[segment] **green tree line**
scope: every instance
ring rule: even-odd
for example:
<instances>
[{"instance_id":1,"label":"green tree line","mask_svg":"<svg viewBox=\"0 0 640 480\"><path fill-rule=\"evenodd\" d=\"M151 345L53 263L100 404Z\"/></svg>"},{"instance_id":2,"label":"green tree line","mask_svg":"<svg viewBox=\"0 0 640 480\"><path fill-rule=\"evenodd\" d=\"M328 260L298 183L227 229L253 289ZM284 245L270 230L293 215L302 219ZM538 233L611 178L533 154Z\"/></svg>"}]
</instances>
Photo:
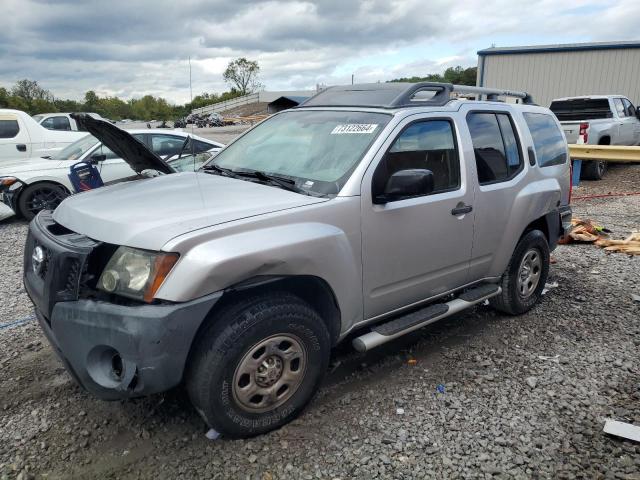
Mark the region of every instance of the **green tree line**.
<instances>
[{"instance_id":1,"label":"green tree line","mask_svg":"<svg viewBox=\"0 0 640 480\"><path fill-rule=\"evenodd\" d=\"M476 86L477 67L464 68L461 66L447 68L443 74L429 74L423 77L416 76L406 77L390 80L390 82L407 82L414 83L426 81L433 82L442 82L463 85Z\"/></svg>"},{"instance_id":2,"label":"green tree line","mask_svg":"<svg viewBox=\"0 0 640 480\"><path fill-rule=\"evenodd\" d=\"M83 101L56 98L49 90L43 88L35 81L27 79L20 80L10 89L0 87L0 108L11 108L25 111L32 115L43 113L68 112L95 112L106 118L114 120L120 120L125 118L141 120L169 120L184 117L193 109L234 98L242 94L235 88L221 94L211 93L203 93L194 97L192 102L181 105L170 104L165 98L148 95L136 99L124 100L117 97L101 97L91 90L86 92Z\"/></svg>"}]
</instances>

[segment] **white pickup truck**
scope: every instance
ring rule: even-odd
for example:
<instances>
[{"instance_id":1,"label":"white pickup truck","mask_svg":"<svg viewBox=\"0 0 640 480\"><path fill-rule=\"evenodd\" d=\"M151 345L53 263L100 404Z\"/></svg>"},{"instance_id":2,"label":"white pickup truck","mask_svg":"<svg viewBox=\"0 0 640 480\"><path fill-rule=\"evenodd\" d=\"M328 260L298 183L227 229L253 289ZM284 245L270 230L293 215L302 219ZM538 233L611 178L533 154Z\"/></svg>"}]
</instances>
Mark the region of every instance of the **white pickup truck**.
<instances>
[{"instance_id":1,"label":"white pickup truck","mask_svg":"<svg viewBox=\"0 0 640 480\"><path fill-rule=\"evenodd\" d=\"M87 135L86 132L63 131L49 130L38 124L33 118L23 111L8 109L0 109L0 164L5 160L12 160L25 158L46 156L61 149Z\"/></svg>"},{"instance_id":2,"label":"white pickup truck","mask_svg":"<svg viewBox=\"0 0 640 480\"><path fill-rule=\"evenodd\" d=\"M568 143L573 144L614 145L640 145L640 113L627 97L619 95L592 95L588 96L558 98L552 101L550 109L556 116L560 122ZM606 170L606 162L598 161L583 162L581 178L589 180L601 180Z\"/></svg>"}]
</instances>

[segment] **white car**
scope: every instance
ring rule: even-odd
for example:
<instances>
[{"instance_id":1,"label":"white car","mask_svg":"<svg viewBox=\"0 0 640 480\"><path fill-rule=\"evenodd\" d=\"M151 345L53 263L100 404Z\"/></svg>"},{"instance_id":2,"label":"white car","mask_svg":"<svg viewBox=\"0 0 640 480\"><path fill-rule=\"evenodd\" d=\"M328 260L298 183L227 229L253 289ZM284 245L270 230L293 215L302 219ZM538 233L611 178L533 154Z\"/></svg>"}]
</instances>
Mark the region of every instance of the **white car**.
<instances>
[{"instance_id":1,"label":"white car","mask_svg":"<svg viewBox=\"0 0 640 480\"><path fill-rule=\"evenodd\" d=\"M76 122L72 117L70 113L45 113L34 115L32 118L39 124L48 130L69 131L80 131ZM103 119L100 115L96 113L86 113L95 119Z\"/></svg>"},{"instance_id":2,"label":"white car","mask_svg":"<svg viewBox=\"0 0 640 480\"><path fill-rule=\"evenodd\" d=\"M120 158L91 135L86 134L83 138L47 158L19 159L0 163L0 199L17 214L29 220L42 209L53 209L67 196L75 192L69 176L71 166L82 161L96 165L104 184L137 175L128 163ZM128 132L178 171L196 169L224 147L223 144L180 131L159 131L147 130L133 130Z\"/></svg>"},{"instance_id":3,"label":"white car","mask_svg":"<svg viewBox=\"0 0 640 480\"><path fill-rule=\"evenodd\" d=\"M0 109L0 167L6 161L17 159L26 159L51 154L78 140L84 136L84 132L48 130L39 124L25 112L11 109Z\"/></svg>"}]
</instances>

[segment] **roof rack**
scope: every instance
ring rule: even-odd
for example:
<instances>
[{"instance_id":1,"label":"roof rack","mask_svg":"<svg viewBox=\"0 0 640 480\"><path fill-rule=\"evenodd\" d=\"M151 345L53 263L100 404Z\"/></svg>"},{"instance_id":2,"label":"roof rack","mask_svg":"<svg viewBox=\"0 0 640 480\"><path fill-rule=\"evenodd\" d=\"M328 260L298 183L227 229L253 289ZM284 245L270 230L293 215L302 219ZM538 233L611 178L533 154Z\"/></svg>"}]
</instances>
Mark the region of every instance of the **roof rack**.
<instances>
[{"instance_id":1,"label":"roof rack","mask_svg":"<svg viewBox=\"0 0 640 480\"><path fill-rule=\"evenodd\" d=\"M505 97L520 98L524 104L533 104L532 96L525 92L470 86L456 85L448 83L425 82L415 83L390 82L388 83L360 84L330 87L321 91L296 108L337 106L344 107L364 107L387 108L392 109L397 108L419 106L442 106L449 102L453 93L472 94L478 95L480 99L485 96L488 101L497 101L500 96Z\"/></svg>"}]
</instances>

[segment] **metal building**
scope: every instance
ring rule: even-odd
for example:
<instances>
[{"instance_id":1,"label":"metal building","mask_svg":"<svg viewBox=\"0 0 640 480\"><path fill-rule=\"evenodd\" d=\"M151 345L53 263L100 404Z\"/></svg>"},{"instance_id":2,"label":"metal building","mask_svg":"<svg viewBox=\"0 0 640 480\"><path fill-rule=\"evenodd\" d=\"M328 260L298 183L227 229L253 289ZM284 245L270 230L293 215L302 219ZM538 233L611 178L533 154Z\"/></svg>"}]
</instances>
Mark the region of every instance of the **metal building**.
<instances>
[{"instance_id":1,"label":"metal building","mask_svg":"<svg viewBox=\"0 0 640 480\"><path fill-rule=\"evenodd\" d=\"M605 42L514 47L494 47L478 51L478 69L477 86L494 87L525 91L533 95L534 100L538 105L549 106L553 98L595 94L619 94L627 96L636 106L640 103L640 40L627 42Z\"/></svg>"}]
</instances>

